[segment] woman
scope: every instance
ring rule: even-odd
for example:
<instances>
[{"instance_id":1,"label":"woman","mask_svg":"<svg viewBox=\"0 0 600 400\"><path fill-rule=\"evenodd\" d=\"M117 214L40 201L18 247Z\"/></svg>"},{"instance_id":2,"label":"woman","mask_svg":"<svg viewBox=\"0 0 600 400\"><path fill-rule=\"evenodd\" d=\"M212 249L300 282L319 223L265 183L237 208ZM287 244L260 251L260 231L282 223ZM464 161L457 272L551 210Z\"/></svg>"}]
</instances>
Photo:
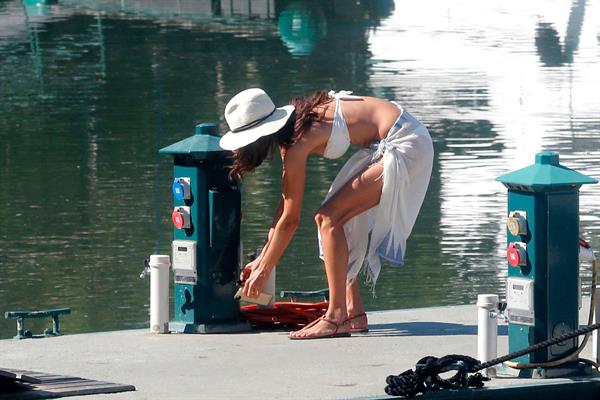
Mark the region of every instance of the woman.
<instances>
[{"instance_id":1,"label":"woman","mask_svg":"<svg viewBox=\"0 0 600 400\"><path fill-rule=\"evenodd\" d=\"M224 149L233 150L235 159L230 174L239 178L259 166L277 147L283 160L282 196L261 255L242 270L245 296L257 297L290 241L299 222L305 179L320 179L306 175L306 160L312 154L334 159L342 156L351 144L361 149L350 158L337 175L325 200L315 214L321 252L327 276L330 300L326 315L301 329L290 334L290 339L309 339L344 336L369 330L356 276L365 263L368 277L374 284L381 268L380 256L393 263L402 265L406 242L423 201L431 173L433 154L432 142L427 129L397 104L373 97L354 96L347 92L317 92L308 97L292 99L291 105L277 108L262 89L249 89L239 93L230 100L225 109L225 118L231 130L221 138L220 144Z\"/></svg>"}]
</instances>

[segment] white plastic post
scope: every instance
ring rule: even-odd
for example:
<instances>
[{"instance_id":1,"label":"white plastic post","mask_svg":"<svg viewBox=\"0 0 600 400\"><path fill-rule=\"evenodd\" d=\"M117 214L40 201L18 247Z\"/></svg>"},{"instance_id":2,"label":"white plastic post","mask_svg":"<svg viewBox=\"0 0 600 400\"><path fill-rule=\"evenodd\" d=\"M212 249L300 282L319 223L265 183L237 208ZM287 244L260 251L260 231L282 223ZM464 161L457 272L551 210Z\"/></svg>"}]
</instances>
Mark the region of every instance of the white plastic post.
<instances>
[{"instance_id":1,"label":"white plastic post","mask_svg":"<svg viewBox=\"0 0 600 400\"><path fill-rule=\"evenodd\" d=\"M497 318L490 316L490 312L496 310L499 300L498 295L487 294L483 294L478 296L477 304L478 310L478 334L477 357L480 362L487 362L497 357ZM485 373L489 376L495 375L496 369L492 367L486 369Z\"/></svg>"},{"instance_id":2,"label":"white plastic post","mask_svg":"<svg viewBox=\"0 0 600 400\"><path fill-rule=\"evenodd\" d=\"M170 257L167 255L151 255L149 263L150 269L150 331L153 333L168 333L169 311L169 277Z\"/></svg>"},{"instance_id":3,"label":"white plastic post","mask_svg":"<svg viewBox=\"0 0 600 400\"><path fill-rule=\"evenodd\" d=\"M594 330L592 338L593 348L593 360L598 363L600 362L600 342L599 344L600 336L598 330ZM594 319L593 324L600 322L600 288L596 288L595 293L595 306Z\"/></svg>"},{"instance_id":4,"label":"white plastic post","mask_svg":"<svg viewBox=\"0 0 600 400\"><path fill-rule=\"evenodd\" d=\"M276 268L273 268L268 280L262 290L262 293L267 294L272 296L270 301L267 305L263 306L258 305L258 308L270 308L270 309L274 308L275 299L276 281Z\"/></svg>"}]
</instances>

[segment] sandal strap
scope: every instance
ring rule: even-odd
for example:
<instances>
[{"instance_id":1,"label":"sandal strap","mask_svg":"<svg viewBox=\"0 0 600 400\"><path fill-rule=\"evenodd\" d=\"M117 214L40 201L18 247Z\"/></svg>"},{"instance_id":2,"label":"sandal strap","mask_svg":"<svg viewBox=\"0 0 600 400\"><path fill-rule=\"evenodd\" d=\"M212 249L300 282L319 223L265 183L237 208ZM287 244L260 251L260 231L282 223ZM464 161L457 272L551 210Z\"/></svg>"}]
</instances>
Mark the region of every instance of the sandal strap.
<instances>
[{"instance_id":1,"label":"sandal strap","mask_svg":"<svg viewBox=\"0 0 600 400\"><path fill-rule=\"evenodd\" d=\"M365 317L367 316L365 312L361 313L347 319L345 322L351 322L353 320L364 316Z\"/></svg>"},{"instance_id":2,"label":"sandal strap","mask_svg":"<svg viewBox=\"0 0 600 400\"><path fill-rule=\"evenodd\" d=\"M317 324L323 317L319 318L318 318L309 323L300 329L301 330L312 327L313 326Z\"/></svg>"},{"instance_id":3,"label":"sandal strap","mask_svg":"<svg viewBox=\"0 0 600 400\"><path fill-rule=\"evenodd\" d=\"M339 324L334 321L327 318L326 319L324 315L321 319L322 320L334 326L335 328L333 335L337 334L338 331L340 326L347 322L348 321L344 321L340 323Z\"/></svg>"},{"instance_id":4,"label":"sandal strap","mask_svg":"<svg viewBox=\"0 0 600 400\"><path fill-rule=\"evenodd\" d=\"M320 321L324 321L334 326L335 328L334 333L335 335L338 331L340 326L349 321L347 320L340 323L339 324L334 321L329 319L324 316L321 317L316 319L311 322L305 326L300 330L303 330L309 328L315 325Z\"/></svg>"}]
</instances>

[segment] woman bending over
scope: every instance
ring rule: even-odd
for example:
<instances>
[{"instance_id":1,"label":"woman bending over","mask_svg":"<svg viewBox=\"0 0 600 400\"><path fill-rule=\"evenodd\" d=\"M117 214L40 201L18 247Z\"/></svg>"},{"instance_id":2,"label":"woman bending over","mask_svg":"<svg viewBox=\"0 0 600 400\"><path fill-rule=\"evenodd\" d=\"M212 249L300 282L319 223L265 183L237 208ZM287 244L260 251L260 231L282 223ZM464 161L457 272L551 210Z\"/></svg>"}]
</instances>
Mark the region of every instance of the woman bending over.
<instances>
[{"instance_id":1,"label":"woman bending over","mask_svg":"<svg viewBox=\"0 0 600 400\"><path fill-rule=\"evenodd\" d=\"M245 296L257 297L289 243L298 225L306 180L322 178L306 174L306 161L311 154L334 159L342 156L351 145L360 148L342 168L332 183L330 191L314 216L318 229L320 254L324 261L329 290L329 304L325 315L298 331L290 333L290 339L310 339L343 336L368 330L368 323L356 278L364 264L368 278L374 285L381 268L381 257L393 264L402 265L407 239L413 227L426 192L432 170L433 146L427 128L396 103L373 97L355 96L348 92L319 91L309 96L292 99L290 105L277 108L263 90L254 88L240 92L230 100L225 109L225 117L231 131L220 139L221 148L234 151L234 162L229 175L240 178L260 165L264 159L278 149L282 160L282 195L264 247L259 257L245 266L242 275Z\"/></svg>"}]
</instances>

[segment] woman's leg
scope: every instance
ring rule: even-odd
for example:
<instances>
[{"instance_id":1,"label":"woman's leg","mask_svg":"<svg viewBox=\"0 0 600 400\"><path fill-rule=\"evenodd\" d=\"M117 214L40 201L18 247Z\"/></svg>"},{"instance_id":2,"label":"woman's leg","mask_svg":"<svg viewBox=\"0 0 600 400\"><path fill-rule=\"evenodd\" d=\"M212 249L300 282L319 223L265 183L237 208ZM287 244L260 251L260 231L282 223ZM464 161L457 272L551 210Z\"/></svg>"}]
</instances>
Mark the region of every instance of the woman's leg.
<instances>
[{"instance_id":1,"label":"woman's leg","mask_svg":"<svg viewBox=\"0 0 600 400\"><path fill-rule=\"evenodd\" d=\"M354 331L366 331L368 327L368 322L361 296L359 286L358 279L354 279L352 283L347 286L346 295L346 302L347 316L350 323L350 328Z\"/></svg>"},{"instance_id":2,"label":"woman's leg","mask_svg":"<svg viewBox=\"0 0 600 400\"><path fill-rule=\"evenodd\" d=\"M322 205L316 213L315 218L320 234L329 289L329 305L325 317L339 326L338 333L348 332L350 328L349 324L343 324L348 317L347 313L346 294L348 255L347 242L343 227L346 222L353 217L373 207L379 203L383 182L382 176L383 168L381 162L372 165L351 179L335 194ZM319 321L318 323L296 332L292 332L290 336L296 338L303 338L318 337L334 333L336 327L327 321Z\"/></svg>"}]
</instances>

